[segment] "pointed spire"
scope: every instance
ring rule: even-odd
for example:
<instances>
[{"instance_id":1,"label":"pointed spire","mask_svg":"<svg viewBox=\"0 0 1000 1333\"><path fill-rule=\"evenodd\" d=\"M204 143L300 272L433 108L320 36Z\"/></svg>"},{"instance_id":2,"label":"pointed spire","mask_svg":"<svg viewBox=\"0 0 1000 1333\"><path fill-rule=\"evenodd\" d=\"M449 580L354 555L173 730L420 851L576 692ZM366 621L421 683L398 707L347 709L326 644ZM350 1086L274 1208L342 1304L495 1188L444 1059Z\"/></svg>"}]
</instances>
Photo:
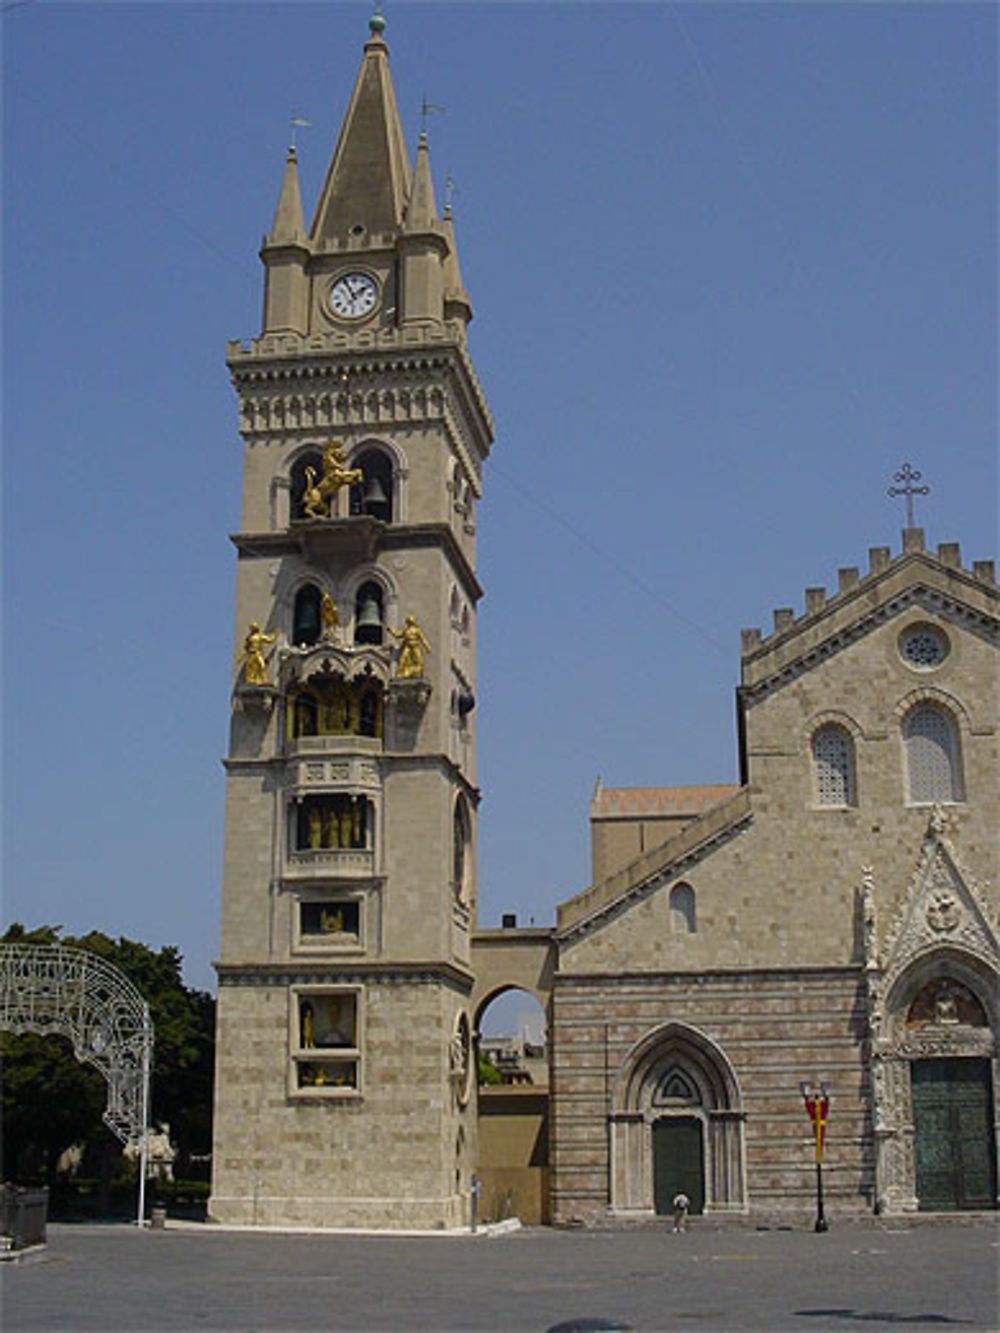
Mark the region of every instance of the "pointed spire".
<instances>
[{"instance_id":1,"label":"pointed spire","mask_svg":"<svg viewBox=\"0 0 1000 1333\"><path fill-rule=\"evenodd\" d=\"M289 147L278 201L271 230L265 239L265 245L278 245L302 241L304 228L296 149L293 145Z\"/></svg>"},{"instance_id":2,"label":"pointed spire","mask_svg":"<svg viewBox=\"0 0 1000 1333\"><path fill-rule=\"evenodd\" d=\"M467 323L472 319L471 303L463 282L459 262L450 201L446 206L442 222L448 248L444 263L444 284L445 318L460 317Z\"/></svg>"},{"instance_id":3,"label":"pointed spire","mask_svg":"<svg viewBox=\"0 0 1000 1333\"><path fill-rule=\"evenodd\" d=\"M419 140L411 191L406 214L406 231L411 233L436 228L438 224L436 203L430 169L428 143L426 133L422 131Z\"/></svg>"},{"instance_id":4,"label":"pointed spire","mask_svg":"<svg viewBox=\"0 0 1000 1333\"><path fill-rule=\"evenodd\" d=\"M388 63L388 49L381 33L386 23L377 11L370 20L370 35L326 179L320 195L310 235L313 242L346 237L361 227L370 235L394 230L402 224L410 183L410 168Z\"/></svg>"}]
</instances>

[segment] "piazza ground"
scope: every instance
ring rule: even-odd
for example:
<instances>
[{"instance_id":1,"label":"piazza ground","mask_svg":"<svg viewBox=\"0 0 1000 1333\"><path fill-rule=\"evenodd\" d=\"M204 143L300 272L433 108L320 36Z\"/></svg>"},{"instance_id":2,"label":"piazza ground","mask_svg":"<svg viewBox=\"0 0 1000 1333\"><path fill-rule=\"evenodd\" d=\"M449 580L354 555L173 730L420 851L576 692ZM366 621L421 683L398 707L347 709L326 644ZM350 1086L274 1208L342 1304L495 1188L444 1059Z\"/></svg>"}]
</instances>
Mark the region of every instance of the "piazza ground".
<instances>
[{"instance_id":1,"label":"piazza ground","mask_svg":"<svg viewBox=\"0 0 1000 1333\"><path fill-rule=\"evenodd\" d=\"M605 1232L526 1229L494 1237L410 1237L238 1233L215 1229L142 1232L127 1226L52 1226L43 1256L4 1268L3 1323L7 1333L43 1330L157 1333L161 1330L291 1331L296 1330L503 1330L508 1333L540 1333L565 1320L601 1317L625 1322L639 1333L670 1329L747 1330L812 1333L866 1327L996 1329L1000 1232L993 1221L837 1225L829 1232L697 1227L681 1237L660 1226Z\"/></svg>"}]
</instances>

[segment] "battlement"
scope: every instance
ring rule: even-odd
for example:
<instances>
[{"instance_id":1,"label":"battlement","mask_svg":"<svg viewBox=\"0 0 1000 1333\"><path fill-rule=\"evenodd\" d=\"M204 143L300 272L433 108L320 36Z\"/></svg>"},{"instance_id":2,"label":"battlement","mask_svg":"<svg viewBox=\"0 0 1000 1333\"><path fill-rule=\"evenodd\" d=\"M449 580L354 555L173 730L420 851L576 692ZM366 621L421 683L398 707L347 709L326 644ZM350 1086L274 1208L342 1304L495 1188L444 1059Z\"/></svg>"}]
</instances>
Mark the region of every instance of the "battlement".
<instances>
[{"instance_id":1,"label":"battlement","mask_svg":"<svg viewBox=\"0 0 1000 1333\"><path fill-rule=\"evenodd\" d=\"M915 554L926 554L947 569L960 571L980 584L996 589L996 580L994 560L975 560L969 569L963 569L959 542L940 542L935 553L925 548L923 528L903 529L901 554L894 558L888 545L869 548L869 564L867 573L862 574L856 565L838 569L838 587L831 596L825 587L809 587L805 589L805 611L798 617L792 607L776 607L773 612L773 629L766 635L757 627L741 629L741 655L744 660L773 645L790 631L797 630L817 617L841 605L864 590L893 565Z\"/></svg>"}]
</instances>

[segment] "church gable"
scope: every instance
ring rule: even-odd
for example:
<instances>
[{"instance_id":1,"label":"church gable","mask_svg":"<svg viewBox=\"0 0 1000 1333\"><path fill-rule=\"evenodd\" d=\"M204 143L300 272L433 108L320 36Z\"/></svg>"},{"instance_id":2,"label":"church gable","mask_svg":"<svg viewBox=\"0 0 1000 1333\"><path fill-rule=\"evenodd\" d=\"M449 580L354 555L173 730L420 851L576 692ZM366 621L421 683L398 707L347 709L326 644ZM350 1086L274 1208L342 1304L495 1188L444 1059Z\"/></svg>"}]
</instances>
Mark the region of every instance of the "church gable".
<instances>
[{"instance_id":1,"label":"church gable","mask_svg":"<svg viewBox=\"0 0 1000 1333\"><path fill-rule=\"evenodd\" d=\"M831 598L823 587L806 588L804 615L797 617L791 608L775 608L773 632L765 638L757 627L742 630L742 697L746 705L754 705L909 611L920 610L995 644L1000 641L997 604L1000 599L992 560L975 561L970 571L962 568L958 543L940 543L936 555L924 549L922 529L905 529L902 554L892 559L889 547L870 548L868 573L862 577L857 567L844 567L838 571L838 589Z\"/></svg>"}]
</instances>

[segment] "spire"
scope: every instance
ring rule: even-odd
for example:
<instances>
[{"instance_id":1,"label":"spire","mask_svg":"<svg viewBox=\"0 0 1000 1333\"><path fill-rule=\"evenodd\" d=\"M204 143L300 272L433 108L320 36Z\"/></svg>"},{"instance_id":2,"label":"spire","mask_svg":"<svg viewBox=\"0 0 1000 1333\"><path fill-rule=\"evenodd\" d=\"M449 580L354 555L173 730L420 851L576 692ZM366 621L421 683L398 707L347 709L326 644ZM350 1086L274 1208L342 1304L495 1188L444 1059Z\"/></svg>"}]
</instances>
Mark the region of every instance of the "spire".
<instances>
[{"instance_id":1,"label":"spire","mask_svg":"<svg viewBox=\"0 0 1000 1333\"><path fill-rule=\"evenodd\" d=\"M369 235L391 231L401 226L410 183L410 167L389 68L388 49L382 36L385 20L376 12L370 20L370 38L364 47L364 55L335 150L318 203L310 234L313 243L350 235L353 229L362 226Z\"/></svg>"},{"instance_id":2,"label":"spire","mask_svg":"<svg viewBox=\"0 0 1000 1333\"><path fill-rule=\"evenodd\" d=\"M296 150L293 144L289 147L277 206L271 230L265 240L265 245L272 246L302 241L304 229Z\"/></svg>"},{"instance_id":3,"label":"spire","mask_svg":"<svg viewBox=\"0 0 1000 1333\"><path fill-rule=\"evenodd\" d=\"M436 203L430 169L428 144L426 133L422 131L420 135L411 190L406 213L406 232L417 232L435 228L438 226Z\"/></svg>"},{"instance_id":4,"label":"spire","mask_svg":"<svg viewBox=\"0 0 1000 1333\"><path fill-rule=\"evenodd\" d=\"M472 318L471 303L463 282L460 269L450 201L446 206L442 221L443 228L448 247L444 263L444 294L446 318L461 317L467 324Z\"/></svg>"}]
</instances>

